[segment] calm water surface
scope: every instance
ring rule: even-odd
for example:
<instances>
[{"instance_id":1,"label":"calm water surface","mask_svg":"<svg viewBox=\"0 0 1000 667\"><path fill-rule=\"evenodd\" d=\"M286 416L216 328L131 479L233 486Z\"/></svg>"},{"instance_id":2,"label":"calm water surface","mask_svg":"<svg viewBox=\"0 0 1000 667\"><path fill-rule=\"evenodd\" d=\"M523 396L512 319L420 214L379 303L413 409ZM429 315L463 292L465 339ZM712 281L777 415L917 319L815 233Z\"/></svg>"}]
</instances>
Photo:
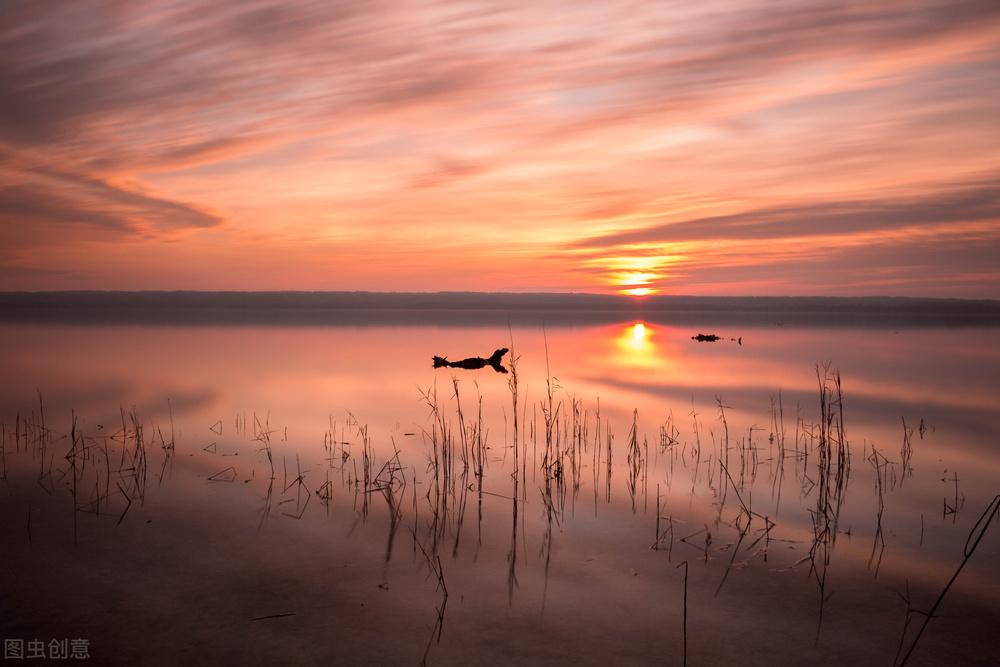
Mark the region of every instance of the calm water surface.
<instances>
[{"instance_id":1,"label":"calm water surface","mask_svg":"<svg viewBox=\"0 0 1000 667\"><path fill-rule=\"evenodd\" d=\"M908 612L929 609L961 562L969 533L1000 488L1000 329L884 328L682 325L630 321L587 326L166 326L7 324L0 326L4 480L0 489L3 606L0 623L5 638L88 638L92 655L102 663L420 663L655 663L688 664L890 664L907 652L924 618ZM1000 664L1000 529L992 524L913 650L909 664ZM486 356L501 346L516 358L516 400L509 373L431 368L431 355ZM823 429L820 386L829 391L831 429ZM699 331L724 336L713 344L690 340ZM842 403L837 401L835 371L841 374Z\"/></svg>"}]
</instances>

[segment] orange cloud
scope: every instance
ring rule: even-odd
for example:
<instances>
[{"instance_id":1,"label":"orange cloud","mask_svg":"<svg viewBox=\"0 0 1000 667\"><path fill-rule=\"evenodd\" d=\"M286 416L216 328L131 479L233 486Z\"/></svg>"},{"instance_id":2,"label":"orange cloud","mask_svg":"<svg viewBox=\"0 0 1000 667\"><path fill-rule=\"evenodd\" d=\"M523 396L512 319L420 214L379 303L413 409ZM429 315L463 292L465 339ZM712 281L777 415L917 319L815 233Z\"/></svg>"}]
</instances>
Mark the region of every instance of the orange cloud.
<instances>
[{"instance_id":1,"label":"orange cloud","mask_svg":"<svg viewBox=\"0 0 1000 667\"><path fill-rule=\"evenodd\" d=\"M0 235L9 249L0 271L9 288L443 289L591 291L642 290L703 293L898 293L998 296L994 252L1000 233L993 182L999 171L1000 10L992 2L932 0L924 3L742 2L679 7L653 3L627 7L604 1L536 6L419 0L414 3L222 1L209 13L195 5L153 2L125 8L98 2L17 4L6 10L0 38L6 56L0 69Z\"/></svg>"}]
</instances>

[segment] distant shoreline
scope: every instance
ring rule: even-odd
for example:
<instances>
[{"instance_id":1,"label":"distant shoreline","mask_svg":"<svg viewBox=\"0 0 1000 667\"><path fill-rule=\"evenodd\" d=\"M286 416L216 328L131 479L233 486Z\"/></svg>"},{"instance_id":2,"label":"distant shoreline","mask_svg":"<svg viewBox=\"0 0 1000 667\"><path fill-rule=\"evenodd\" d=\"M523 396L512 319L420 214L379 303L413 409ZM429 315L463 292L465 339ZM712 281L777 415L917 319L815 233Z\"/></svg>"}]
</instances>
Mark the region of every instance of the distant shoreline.
<instances>
[{"instance_id":1,"label":"distant shoreline","mask_svg":"<svg viewBox=\"0 0 1000 667\"><path fill-rule=\"evenodd\" d=\"M905 297L785 297L651 296L639 298L611 295L579 293L482 293L466 292L406 293L384 292L230 292L154 291L134 292L69 291L63 292L0 292L0 322L180 324L286 324L325 325L403 323L482 324L512 323L517 324L550 323L554 326L613 322L630 319L682 323L741 323L759 325L931 326L954 325L1000 325L1000 300Z\"/></svg>"}]
</instances>

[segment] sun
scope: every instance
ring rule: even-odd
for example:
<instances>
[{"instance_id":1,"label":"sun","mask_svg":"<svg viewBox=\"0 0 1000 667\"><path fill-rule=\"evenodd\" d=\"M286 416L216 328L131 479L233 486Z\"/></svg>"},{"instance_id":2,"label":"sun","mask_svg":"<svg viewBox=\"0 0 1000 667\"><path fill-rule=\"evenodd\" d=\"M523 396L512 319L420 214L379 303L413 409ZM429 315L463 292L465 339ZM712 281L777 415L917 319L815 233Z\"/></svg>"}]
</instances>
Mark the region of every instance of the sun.
<instances>
[{"instance_id":1,"label":"sun","mask_svg":"<svg viewBox=\"0 0 1000 667\"><path fill-rule=\"evenodd\" d=\"M623 256L603 259L609 271L605 274L610 284L617 287L620 294L635 297L643 297L659 293L658 283L667 277L662 268L665 258L658 256Z\"/></svg>"},{"instance_id":2,"label":"sun","mask_svg":"<svg viewBox=\"0 0 1000 667\"><path fill-rule=\"evenodd\" d=\"M629 270L617 272L613 277L613 282L622 287L620 293L626 295L636 297L642 297L657 293L659 290L652 286L652 283L663 276L655 272L644 270Z\"/></svg>"}]
</instances>

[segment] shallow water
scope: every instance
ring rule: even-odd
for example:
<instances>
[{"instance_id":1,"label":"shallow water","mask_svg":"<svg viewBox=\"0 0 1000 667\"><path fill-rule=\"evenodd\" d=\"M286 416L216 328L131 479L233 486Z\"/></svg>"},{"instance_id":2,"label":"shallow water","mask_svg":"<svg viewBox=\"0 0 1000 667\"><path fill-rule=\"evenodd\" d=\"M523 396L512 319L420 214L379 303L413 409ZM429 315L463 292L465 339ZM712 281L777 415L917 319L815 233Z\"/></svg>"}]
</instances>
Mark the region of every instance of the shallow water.
<instances>
[{"instance_id":1,"label":"shallow water","mask_svg":"<svg viewBox=\"0 0 1000 667\"><path fill-rule=\"evenodd\" d=\"M967 536L1000 488L1000 328L710 325L624 320L613 324L467 325L420 323L277 325L0 324L0 418L3 422L2 633L6 639L86 638L91 656L103 663L307 663L323 661L393 663L649 663L690 664L890 664L907 652L924 617L914 612L900 649L907 609L928 610L963 560ZM909 664L999 664L1000 647L992 635L1000 618L1000 527L992 523L913 650ZM503 345L516 360L517 414L509 374L430 367L431 355L486 356ZM820 387L825 380L832 401L830 431L822 429ZM721 334L719 343L694 342L698 332ZM836 401L836 371L842 380L842 405Z\"/></svg>"}]
</instances>

